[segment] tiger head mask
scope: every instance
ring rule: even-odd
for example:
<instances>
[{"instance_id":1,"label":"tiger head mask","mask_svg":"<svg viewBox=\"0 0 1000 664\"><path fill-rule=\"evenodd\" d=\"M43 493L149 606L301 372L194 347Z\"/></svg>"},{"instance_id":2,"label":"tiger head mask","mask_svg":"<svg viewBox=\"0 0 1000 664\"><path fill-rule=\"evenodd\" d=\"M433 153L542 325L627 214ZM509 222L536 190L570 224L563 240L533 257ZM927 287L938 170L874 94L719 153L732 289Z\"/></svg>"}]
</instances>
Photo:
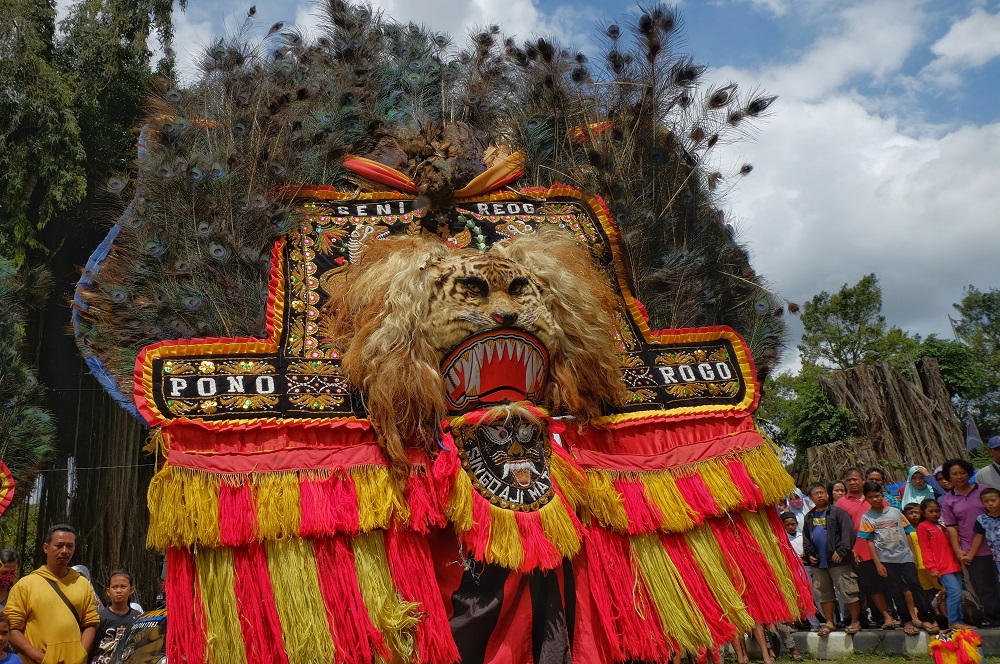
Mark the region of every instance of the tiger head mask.
<instances>
[{"instance_id":1,"label":"tiger head mask","mask_svg":"<svg viewBox=\"0 0 1000 664\"><path fill-rule=\"evenodd\" d=\"M329 306L331 331L342 349L342 366L350 382L361 391L372 423L396 468L408 468L405 446L417 445L432 448L437 425L445 415L479 406L524 400L572 415L583 423L601 414L603 405L619 403L623 393L616 356L615 313L619 301L585 249L558 228L540 228L537 232L494 244L488 251L453 250L434 236L392 238L370 244L360 259L341 273Z\"/></svg>"}]
</instances>

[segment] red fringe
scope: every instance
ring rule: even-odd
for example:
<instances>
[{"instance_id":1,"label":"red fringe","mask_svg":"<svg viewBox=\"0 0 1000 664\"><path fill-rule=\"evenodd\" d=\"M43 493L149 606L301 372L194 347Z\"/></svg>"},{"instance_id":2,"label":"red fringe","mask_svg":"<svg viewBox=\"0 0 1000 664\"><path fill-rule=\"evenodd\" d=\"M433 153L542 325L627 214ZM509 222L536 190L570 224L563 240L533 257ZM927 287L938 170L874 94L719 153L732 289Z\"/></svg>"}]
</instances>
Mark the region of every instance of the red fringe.
<instances>
[{"instance_id":1,"label":"red fringe","mask_svg":"<svg viewBox=\"0 0 1000 664\"><path fill-rule=\"evenodd\" d=\"M332 474L330 480L330 492L332 527L329 534L338 534L353 535L357 534L360 528L359 518L359 505L355 486L352 477L345 470L341 469Z\"/></svg>"},{"instance_id":2,"label":"red fringe","mask_svg":"<svg viewBox=\"0 0 1000 664\"><path fill-rule=\"evenodd\" d=\"M472 489L473 515L474 526L462 536L462 540L469 549L474 558L478 560L486 560L486 556L489 549L491 532L492 520L490 512L490 503L476 491Z\"/></svg>"},{"instance_id":3,"label":"red fringe","mask_svg":"<svg viewBox=\"0 0 1000 664\"><path fill-rule=\"evenodd\" d=\"M258 530L257 513L252 490L246 480L235 486L223 480L220 484L219 507L220 546L234 547L257 541L258 537Z\"/></svg>"},{"instance_id":4,"label":"red fringe","mask_svg":"<svg viewBox=\"0 0 1000 664\"><path fill-rule=\"evenodd\" d=\"M738 629L725 618L724 614L686 543L683 539L674 535L661 534L661 541L668 555L680 574L684 584L694 599L694 604L701 612L711 632L714 645L718 646L732 641Z\"/></svg>"},{"instance_id":5,"label":"red fringe","mask_svg":"<svg viewBox=\"0 0 1000 664\"><path fill-rule=\"evenodd\" d=\"M562 558L558 550L546 537L542 526L540 514L536 511L532 512L514 512L524 552L524 561L519 571L526 572L536 569L548 570L553 569L559 565Z\"/></svg>"},{"instance_id":6,"label":"red fringe","mask_svg":"<svg viewBox=\"0 0 1000 664\"><path fill-rule=\"evenodd\" d=\"M633 535L658 531L662 523L662 515L658 507L651 502L645 492L643 485L639 481L624 479L614 481L614 488L622 495L624 509L628 518L628 533Z\"/></svg>"},{"instance_id":7,"label":"red fringe","mask_svg":"<svg viewBox=\"0 0 1000 664\"><path fill-rule=\"evenodd\" d=\"M782 622L791 618L786 602L771 568L759 545L739 515L730 515L730 518L708 520L726 561L730 577L739 591L751 617L758 623Z\"/></svg>"},{"instance_id":8,"label":"red fringe","mask_svg":"<svg viewBox=\"0 0 1000 664\"><path fill-rule=\"evenodd\" d=\"M600 528L591 529L587 542L588 569L591 592L607 640L617 661L629 658L646 661L660 661L670 659L670 650L656 611L643 580L631 564L630 547L626 537Z\"/></svg>"},{"instance_id":9,"label":"red fringe","mask_svg":"<svg viewBox=\"0 0 1000 664\"><path fill-rule=\"evenodd\" d=\"M185 661L189 664L206 664L205 619L200 590L197 586L193 555L188 549L170 547L167 551L166 598L166 608L171 617L166 639L167 643L167 655L170 660L180 662Z\"/></svg>"},{"instance_id":10,"label":"red fringe","mask_svg":"<svg viewBox=\"0 0 1000 664\"><path fill-rule=\"evenodd\" d=\"M793 578L797 592L797 604L801 613L806 616L815 615L815 607L812 594L812 586L802 561L792 548L777 511L773 509L766 509L768 521L781 549L789 570Z\"/></svg>"},{"instance_id":11,"label":"red fringe","mask_svg":"<svg viewBox=\"0 0 1000 664\"><path fill-rule=\"evenodd\" d=\"M434 566L426 538L409 531L399 531L391 529L386 532L386 552L390 571L394 584L405 600L419 603L425 616L417 626L417 649L420 662L431 664L453 664L459 660L459 653L451 631L441 592L436 580Z\"/></svg>"},{"instance_id":12,"label":"red fringe","mask_svg":"<svg viewBox=\"0 0 1000 664\"><path fill-rule=\"evenodd\" d=\"M317 538L313 543L321 590L324 600L331 633L334 640L337 664L371 664L375 654L388 661L392 656L382 634L371 621L358 585L353 553L344 536L338 535L327 538Z\"/></svg>"},{"instance_id":13,"label":"red fringe","mask_svg":"<svg viewBox=\"0 0 1000 664\"><path fill-rule=\"evenodd\" d=\"M300 500L301 518L299 532L301 538L310 538L328 536L337 533L338 500L334 493L334 484L336 480L332 477L321 479L312 479L300 478Z\"/></svg>"},{"instance_id":14,"label":"red fringe","mask_svg":"<svg viewBox=\"0 0 1000 664\"><path fill-rule=\"evenodd\" d=\"M248 662L273 662L277 664L289 664L284 646L280 620L276 607L264 547L260 542L233 548L234 570L234 587L245 649Z\"/></svg>"},{"instance_id":15,"label":"red fringe","mask_svg":"<svg viewBox=\"0 0 1000 664\"><path fill-rule=\"evenodd\" d=\"M438 503L443 506L449 504L450 492L461 468L453 437L446 431L441 434L441 445L446 448L439 453L432 465L431 472L433 483L438 493Z\"/></svg>"},{"instance_id":16,"label":"red fringe","mask_svg":"<svg viewBox=\"0 0 1000 664\"><path fill-rule=\"evenodd\" d=\"M681 494L690 507L700 515L702 519L719 515L721 511L701 476L696 473L675 478L675 482Z\"/></svg>"},{"instance_id":17,"label":"red fringe","mask_svg":"<svg viewBox=\"0 0 1000 664\"><path fill-rule=\"evenodd\" d=\"M727 463L727 467L731 480L737 488L744 499L742 506L753 511L755 511L764 505L764 498L760 489L753 481L750 477L744 464L738 459L734 458Z\"/></svg>"},{"instance_id":18,"label":"red fringe","mask_svg":"<svg viewBox=\"0 0 1000 664\"><path fill-rule=\"evenodd\" d=\"M426 470L418 469L411 474L405 490L405 497L410 509L409 527L422 534L429 534L431 527L446 527L447 521L430 475Z\"/></svg>"}]
</instances>

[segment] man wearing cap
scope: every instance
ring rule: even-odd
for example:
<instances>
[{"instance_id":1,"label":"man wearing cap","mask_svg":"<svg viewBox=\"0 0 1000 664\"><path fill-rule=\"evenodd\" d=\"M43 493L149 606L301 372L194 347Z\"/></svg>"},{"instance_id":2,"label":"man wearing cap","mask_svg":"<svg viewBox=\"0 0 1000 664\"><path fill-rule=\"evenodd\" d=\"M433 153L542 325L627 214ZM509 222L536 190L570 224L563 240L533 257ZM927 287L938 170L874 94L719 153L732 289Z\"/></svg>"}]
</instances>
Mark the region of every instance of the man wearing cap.
<instances>
[{"instance_id":1,"label":"man wearing cap","mask_svg":"<svg viewBox=\"0 0 1000 664\"><path fill-rule=\"evenodd\" d=\"M1000 436L994 436L988 440L987 448L993 459L993 463L977 471L975 477L976 483L981 484L985 487L991 487L996 489L1000 489Z\"/></svg>"}]
</instances>

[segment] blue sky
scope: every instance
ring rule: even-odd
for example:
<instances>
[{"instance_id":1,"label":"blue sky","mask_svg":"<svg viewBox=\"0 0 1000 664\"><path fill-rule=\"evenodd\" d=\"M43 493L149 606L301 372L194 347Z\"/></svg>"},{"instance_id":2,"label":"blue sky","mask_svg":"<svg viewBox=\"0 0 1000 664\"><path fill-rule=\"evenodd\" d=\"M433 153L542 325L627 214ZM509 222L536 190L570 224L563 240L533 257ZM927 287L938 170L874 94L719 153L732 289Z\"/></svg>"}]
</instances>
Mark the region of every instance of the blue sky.
<instances>
[{"instance_id":1,"label":"blue sky","mask_svg":"<svg viewBox=\"0 0 1000 664\"><path fill-rule=\"evenodd\" d=\"M709 78L720 83L732 80L746 88L760 86L779 97L771 118L761 127L755 141L727 146L720 159L729 164L754 163L755 171L721 202L751 250L756 267L785 298L802 303L820 290L833 291L874 271L883 285L884 312L890 322L914 333L950 336L948 316L968 283L981 289L1000 288L1000 48L1000 0L688 0L679 4L684 24L682 49L710 67ZM622 17L636 5L596 0L380 0L375 3L396 19L421 22L457 36L471 27L496 22L520 38L543 33L583 49L593 48L595 25ZM241 22L253 0L190 0L186 12L177 11L177 50L182 61L190 61L197 48ZM261 31L280 19L308 25L312 3L293 0L255 0ZM800 328L796 320L785 366L798 365L794 345Z\"/></svg>"}]
</instances>

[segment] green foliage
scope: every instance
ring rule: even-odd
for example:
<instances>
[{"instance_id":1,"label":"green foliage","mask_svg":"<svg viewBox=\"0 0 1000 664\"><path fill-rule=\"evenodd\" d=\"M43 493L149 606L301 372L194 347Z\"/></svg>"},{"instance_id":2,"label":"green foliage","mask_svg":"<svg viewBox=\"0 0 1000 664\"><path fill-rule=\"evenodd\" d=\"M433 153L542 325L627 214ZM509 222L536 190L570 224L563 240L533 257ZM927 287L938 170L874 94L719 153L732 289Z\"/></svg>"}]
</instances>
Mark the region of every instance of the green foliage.
<instances>
[{"instance_id":1,"label":"green foliage","mask_svg":"<svg viewBox=\"0 0 1000 664\"><path fill-rule=\"evenodd\" d=\"M852 287L846 284L836 293L821 292L805 304L801 318L805 329L799 349L802 354L803 362L839 369L889 360L910 354L919 344L919 337L910 335L895 326L887 328L885 317L881 314L882 302L881 288L875 274L868 274Z\"/></svg>"},{"instance_id":2,"label":"green foliage","mask_svg":"<svg viewBox=\"0 0 1000 664\"><path fill-rule=\"evenodd\" d=\"M979 397L989 391L990 373L977 356L973 349L960 341L943 339L932 334L922 341L913 351L913 361L926 357L933 357L937 359L941 369L942 377L951 395L967 399Z\"/></svg>"},{"instance_id":3,"label":"green foliage","mask_svg":"<svg viewBox=\"0 0 1000 664\"><path fill-rule=\"evenodd\" d=\"M4 149L0 151L0 216L5 222L0 230L0 251L18 265L23 263L29 251L42 248L37 233L60 213L81 200L85 194L84 155L79 128L72 107L72 86L53 61L55 4L48 2L24 2L20 0L0 0L0 69L0 139Z\"/></svg>"},{"instance_id":4,"label":"green foliage","mask_svg":"<svg viewBox=\"0 0 1000 664\"><path fill-rule=\"evenodd\" d=\"M16 268L12 261L0 258L0 306L5 313L0 319L0 442L0 456L8 466L22 491L27 488L44 459L52 451L55 437L55 425L51 414L42 408L44 392L33 371L24 361L24 345L27 313L31 304L43 301L50 284L48 273L42 269ZM23 493L15 497L23 498Z\"/></svg>"},{"instance_id":5,"label":"green foliage","mask_svg":"<svg viewBox=\"0 0 1000 664\"><path fill-rule=\"evenodd\" d=\"M983 380L978 389L960 393L955 407L962 418L971 414L975 417L985 441L989 436L1000 434L1000 289L993 288L988 291L982 291L970 285L966 290L961 302L953 305L959 317L951 321L957 338L970 349L973 366L978 368L977 377L981 372Z\"/></svg>"},{"instance_id":6,"label":"green foliage","mask_svg":"<svg viewBox=\"0 0 1000 664\"><path fill-rule=\"evenodd\" d=\"M857 422L850 412L833 404L820 389L819 378L830 370L816 365L805 365L797 375L786 373L767 379L764 384L764 394L758 414L759 418L766 421L778 432L776 438L780 444L792 447L802 454L809 447L845 440L857 433Z\"/></svg>"}]
</instances>

